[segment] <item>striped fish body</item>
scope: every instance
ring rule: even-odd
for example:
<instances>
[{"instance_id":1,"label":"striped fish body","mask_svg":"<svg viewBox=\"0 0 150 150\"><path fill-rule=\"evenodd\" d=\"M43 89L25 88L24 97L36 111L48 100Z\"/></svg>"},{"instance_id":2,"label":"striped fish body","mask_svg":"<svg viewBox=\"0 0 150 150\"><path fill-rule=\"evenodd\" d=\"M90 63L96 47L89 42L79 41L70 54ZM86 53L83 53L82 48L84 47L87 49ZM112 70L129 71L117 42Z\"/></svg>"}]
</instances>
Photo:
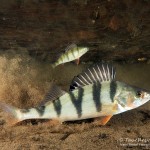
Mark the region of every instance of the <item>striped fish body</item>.
<instances>
[{"instance_id":1,"label":"striped fish body","mask_svg":"<svg viewBox=\"0 0 150 150\"><path fill-rule=\"evenodd\" d=\"M72 45L68 47L64 54L61 55L58 59L52 66L53 68L61 64L65 64L64 63L72 61L78 59L83 55L89 50L87 47L77 47L77 45Z\"/></svg>"},{"instance_id":2,"label":"striped fish body","mask_svg":"<svg viewBox=\"0 0 150 150\"><path fill-rule=\"evenodd\" d=\"M50 110L50 112L46 114L54 114L49 118L57 119L61 121L61 122L65 121L80 120L84 119L91 118L106 116L111 116L125 112L136 108L144 104L150 100L150 93L145 90L138 88L134 86L131 86L125 83L117 81L103 81L105 82L91 84L77 89L68 93L65 94L58 99L52 103L48 105L45 105L45 109Z\"/></svg>"},{"instance_id":3,"label":"striped fish body","mask_svg":"<svg viewBox=\"0 0 150 150\"><path fill-rule=\"evenodd\" d=\"M108 81L109 82L103 82L102 84L100 83L88 85L78 89L70 92L62 96L57 100L52 103L54 104L47 105L47 110L51 110L56 113L53 113L54 116L50 116L53 118L53 117L58 119L62 121L80 120L89 118L93 118L102 116L111 115L115 113L117 113L115 109L114 98L117 91L114 94L114 89L116 85L116 82L112 83ZM55 107L55 106L59 106L60 107Z\"/></svg>"},{"instance_id":4,"label":"striped fish body","mask_svg":"<svg viewBox=\"0 0 150 150\"><path fill-rule=\"evenodd\" d=\"M89 68L85 71L77 76L75 76L71 83L69 92L65 92L55 87L53 88L54 90L47 94L44 100L45 102L44 104L38 107L29 109L19 109L3 104L0 105L4 110L4 111L8 112L14 116L14 117L20 121L28 119L50 119L59 120L60 122L76 120L79 120L104 116L111 116L133 109L138 107L142 105L150 100L150 93L145 90L129 85L119 81L115 81L115 71L113 67L107 65L97 65L91 68Z\"/></svg>"},{"instance_id":5,"label":"striped fish body","mask_svg":"<svg viewBox=\"0 0 150 150\"><path fill-rule=\"evenodd\" d=\"M83 119L92 118L108 115L110 115L115 113L117 112L113 109L114 105L114 102L113 97L116 95L112 93L112 97L110 94L113 90L114 89L110 89L111 84L117 84L115 83L110 83L109 81L107 82L100 83L88 85L82 88L77 89L69 92L60 97L56 100L51 103L49 103L49 102L44 105L43 110L39 108L33 108L24 114L24 119L29 119L29 115L31 120L31 118L43 118L59 120L62 122L64 121L79 120ZM40 110L42 111L40 113L39 109Z\"/></svg>"},{"instance_id":6,"label":"striped fish body","mask_svg":"<svg viewBox=\"0 0 150 150\"><path fill-rule=\"evenodd\" d=\"M90 118L113 115L121 113L129 110L134 108L135 107L131 107L131 108L127 106L127 102L129 94L133 92L133 98L136 94L137 89L126 84L122 82L116 81L106 81L104 82L91 84L66 93L54 101L45 103L45 105L36 108L32 108L27 110L20 110L19 115L20 113L20 118L21 120L38 118L39 119L50 119L59 120L60 122L76 120L80 120Z\"/></svg>"}]
</instances>

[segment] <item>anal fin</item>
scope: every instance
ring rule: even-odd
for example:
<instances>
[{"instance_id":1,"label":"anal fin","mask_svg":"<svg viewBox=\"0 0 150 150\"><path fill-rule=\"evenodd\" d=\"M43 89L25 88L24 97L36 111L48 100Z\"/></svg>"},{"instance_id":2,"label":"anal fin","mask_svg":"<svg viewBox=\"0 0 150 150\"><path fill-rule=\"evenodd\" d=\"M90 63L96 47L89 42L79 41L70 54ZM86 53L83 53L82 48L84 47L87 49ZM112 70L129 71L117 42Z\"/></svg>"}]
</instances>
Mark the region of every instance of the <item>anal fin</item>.
<instances>
[{"instance_id":1,"label":"anal fin","mask_svg":"<svg viewBox=\"0 0 150 150\"><path fill-rule=\"evenodd\" d=\"M98 118L95 119L97 125L103 125L103 126L107 124L107 123L111 118L113 115L109 115L107 116L106 116Z\"/></svg>"}]
</instances>

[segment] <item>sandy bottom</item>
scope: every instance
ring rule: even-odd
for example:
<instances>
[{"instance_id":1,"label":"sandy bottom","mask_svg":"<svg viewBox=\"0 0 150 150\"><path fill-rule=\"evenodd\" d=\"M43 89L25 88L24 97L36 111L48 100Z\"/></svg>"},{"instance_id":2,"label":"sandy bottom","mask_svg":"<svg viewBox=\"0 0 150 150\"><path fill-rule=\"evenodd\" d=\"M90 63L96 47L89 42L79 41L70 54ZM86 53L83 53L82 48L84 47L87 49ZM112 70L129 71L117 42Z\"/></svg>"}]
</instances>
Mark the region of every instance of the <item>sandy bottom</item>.
<instances>
[{"instance_id":1,"label":"sandy bottom","mask_svg":"<svg viewBox=\"0 0 150 150\"><path fill-rule=\"evenodd\" d=\"M1 117L0 134L0 149L2 150L13 149L17 150L28 149L63 149L67 150L86 149L92 150L107 149L115 149L117 150L130 148L128 149L150 149L150 112L144 106L136 110L130 111L126 113L118 115L113 117L109 123L105 126L99 126L94 124L96 123L91 120L85 121L80 122L66 123L60 125L52 126L47 123L38 123L34 121L30 121L27 123L22 123L22 125L11 127L5 125L3 120Z\"/></svg>"},{"instance_id":2,"label":"sandy bottom","mask_svg":"<svg viewBox=\"0 0 150 150\"><path fill-rule=\"evenodd\" d=\"M36 120L25 121L18 125L11 127L6 122L5 124L6 119L3 112L0 113L0 150L6 150L10 149L15 150L27 150L31 149L35 150L46 149L55 150L59 149L66 150L83 150L87 149L92 150L110 150L143 149L150 149L150 101L144 105L134 110L129 111L125 113L113 116L106 126L101 126L97 125L98 121L88 120L73 122L67 122L53 126L49 122L45 122ZM22 108L32 107L38 104L48 89L49 85L52 80L64 89L68 89L71 78L79 73L85 66L85 65L76 66L72 64L58 67L54 71L49 66L49 64L44 64L34 61L28 56L26 54L22 55L18 54L13 57L9 54L5 54L0 57L0 94L0 98L3 102ZM117 79L143 88L150 89L150 65L146 64L138 64L120 65L116 64L117 70L118 72Z\"/></svg>"}]
</instances>

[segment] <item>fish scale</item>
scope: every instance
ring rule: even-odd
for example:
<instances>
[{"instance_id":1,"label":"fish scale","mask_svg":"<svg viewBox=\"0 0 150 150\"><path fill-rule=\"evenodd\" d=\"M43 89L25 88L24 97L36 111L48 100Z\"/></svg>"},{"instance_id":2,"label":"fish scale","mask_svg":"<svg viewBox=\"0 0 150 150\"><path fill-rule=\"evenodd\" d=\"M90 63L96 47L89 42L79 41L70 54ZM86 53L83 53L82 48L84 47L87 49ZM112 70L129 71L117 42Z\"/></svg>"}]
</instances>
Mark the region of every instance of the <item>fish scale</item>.
<instances>
[{"instance_id":1,"label":"fish scale","mask_svg":"<svg viewBox=\"0 0 150 150\"><path fill-rule=\"evenodd\" d=\"M84 47L79 47L75 44L73 44L69 45L66 49L65 53L62 54L62 56L61 54L57 61L53 64L52 65L53 68L61 64L65 64L64 63L79 59L80 57L86 53L89 49L90 48Z\"/></svg>"},{"instance_id":2,"label":"fish scale","mask_svg":"<svg viewBox=\"0 0 150 150\"><path fill-rule=\"evenodd\" d=\"M42 106L35 108L37 112L36 115L38 116L35 116L35 110L33 108L24 114L26 114L28 117L32 112L33 110L34 114L33 118L57 119L61 121L79 120L84 118L85 119L89 117L89 114L94 117L98 115L98 113L101 114L101 111L103 111L101 105L105 104L109 105L107 104L113 105L112 100L110 94L110 88L111 82L106 81L101 84L101 83L87 85L87 86L78 90L70 91L71 92L65 94L57 99L51 103L45 104L45 107L42 108L45 110L40 109L41 107ZM106 113L107 115L112 113L112 111L111 109L109 114L109 111ZM51 111L55 111L54 116L52 115ZM32 119L32 117L28 119ZM49 115L46 114L49 113ZM48 117L48 118L45 117L49 116ZM90 112L89 110L90 107ZM107 98L107 102L106 100Z\"/></svg>"},{"instance_id":3,"label":"fish scale","mask_svg":"<svg viewBox=\"0 0 150 150\"><path fill-rule=\"evenodd\" d=\"M115 80L115 76L116 72L112 65L105 64L98 64L88 68L84 71L78 75L74 77L71 83L69 92L65 92L55 85L51 87L50 91L46 95L41 105L37 107L29 109L21 109L10 106L6 104L0 103L1 108L6 112L13 116L13 117L19 121L30 119L46 119L59 120L60 122L78 120L100 117L105 117L100 124L105 125L109 120L112 116L138 107L144 104L150 100L150 93L143 89L138 88L134 86L131 86L123 82L117 81Z\"/></svg>"}]
</instances>

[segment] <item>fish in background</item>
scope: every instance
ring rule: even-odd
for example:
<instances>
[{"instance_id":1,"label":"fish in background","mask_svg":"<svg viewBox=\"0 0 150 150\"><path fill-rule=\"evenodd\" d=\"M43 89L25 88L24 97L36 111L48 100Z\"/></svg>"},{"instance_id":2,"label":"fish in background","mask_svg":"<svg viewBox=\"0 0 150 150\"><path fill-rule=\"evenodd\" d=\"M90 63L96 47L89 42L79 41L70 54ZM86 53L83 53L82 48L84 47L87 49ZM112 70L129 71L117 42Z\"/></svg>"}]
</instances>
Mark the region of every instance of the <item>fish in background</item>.
<instances>
[{"instance_id":1,"label":"fish in background","mask_svg":"<svg viewBox=\"0 0 150 150\"><path fill-rule=\"evenodd\" d=\"M72 60L77 60L77 65L79 64L79 60L81 56L85 54L89 49L90 48L85 47L79 47L75 44L73 44L69 45L65 50L65 53L64 53L61 55L60 56L54 64L52 64L52 66L53 68L61 64L63 64L67 62L74 61Z\"/></svg>"},{"instance_id":2,"label":"fish in background","mask_svg":"<svg viewBox=\"0 0 150 150\"><path fill-rule=\"evenodd\" d=\"M81 120L91 118L99 118L99 125L105 125L110 119L114 115L122 113L136 108L144 104L150 100L150 93L145 90L138 88L134 86L131 86L123 82L117 81L115 80L115 76L116 72L112 65L105 64L99 64L87 69L78 75L74 77L70 86L70 91L66 92L62 90L58 87L54 85L51 88L51 89L45 97L44 99L44 103L37 107L28 109L21 109L13 107L3 103L0 103L1 108L6 112L13 116L15 123L28 119L48 119L57 121L61 123L67 121Z\"/></svg>"}]
</instances>

